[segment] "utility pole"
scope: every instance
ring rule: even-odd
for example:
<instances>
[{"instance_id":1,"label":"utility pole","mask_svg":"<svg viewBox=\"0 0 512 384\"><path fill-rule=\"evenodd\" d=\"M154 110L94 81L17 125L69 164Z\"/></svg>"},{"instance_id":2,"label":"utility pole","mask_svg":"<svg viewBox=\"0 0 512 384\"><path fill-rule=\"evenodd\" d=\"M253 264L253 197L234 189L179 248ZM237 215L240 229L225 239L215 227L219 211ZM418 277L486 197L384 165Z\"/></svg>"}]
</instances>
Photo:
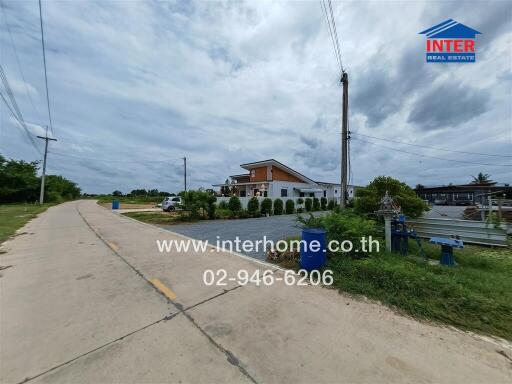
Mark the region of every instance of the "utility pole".
<instances>
[{"instance_id":1,"label":"utility pole","mask_svg":"<svg viewBox=\"0 0 512 384\"><path fill-rule=\"evenodd\" d=\"M341 194L340 203L342 210L346 205L347 185L348 143L348 75L344 70L342 73L341 81L343 88L342 111L342 123L341 156Z\"/></svg>"},{"instance_id":2,"label":"utility pole","mask_svg":"<svg viewBox=\"0 0 512 384\"><path fill-rule=\"evenodd\" d=\"M183 157L184 163L184 191L187 191L187 170L186 157Z\"/></svg>"},{"instance_id":3,"label":"utility pole","mask_svg":"<svg viewBox=\"0 0 512 384\"><path fill-rule=\"evenodd\" d=\"M48 128L47 126L45 136L38 136L36 137L45 140L45 148L43 164L42 176L41 180L40 199L40 204L44 204L44 190L45 182L46 162L47 158L48 142L51 141L57 141L57 139L51 138L49 138L47 134L48 132Z\"/></svg>"}]
</instances>

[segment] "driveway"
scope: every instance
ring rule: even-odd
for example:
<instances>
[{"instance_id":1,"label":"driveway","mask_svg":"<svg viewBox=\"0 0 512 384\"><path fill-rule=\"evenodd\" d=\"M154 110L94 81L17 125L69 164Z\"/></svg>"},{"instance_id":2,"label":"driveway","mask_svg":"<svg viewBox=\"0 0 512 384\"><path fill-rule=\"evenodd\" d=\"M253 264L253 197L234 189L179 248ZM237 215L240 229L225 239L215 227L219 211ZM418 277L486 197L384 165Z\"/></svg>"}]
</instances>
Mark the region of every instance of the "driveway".
<instances>
[{"instance_id":1,"label":"driveway","mask_svg":"<svg viewBox=\"0 0 512 384\"><path fill-rule=\"evenodd\" d=\"M464 206L452 206L432 205L431 210L425 213L424 217L429 218L436 218L457 219L464 219L464 210L468 207Z\"/></svg>"},{"instance_id":2,"label":"driveway","mask_svg":"<svg viewBox=\"0 0 512 384\"><path fill-rule=\"evenodd\" d=\"M195 239L206 241L213 245L217 245L217 239L221 245L223 240L227 240L234 241L238 237L241 241L248 240L254 241L263 240L264 235L268 239L276 242L291 236L300 236L301 231L296 222L296 215L283 215L276 216L236 220L225 220L203 221L195 223L162 226L166 229ZM265 260L265 252L261 251L241 252L247 255L261 260Z\"/></svg>"}]
</instances>

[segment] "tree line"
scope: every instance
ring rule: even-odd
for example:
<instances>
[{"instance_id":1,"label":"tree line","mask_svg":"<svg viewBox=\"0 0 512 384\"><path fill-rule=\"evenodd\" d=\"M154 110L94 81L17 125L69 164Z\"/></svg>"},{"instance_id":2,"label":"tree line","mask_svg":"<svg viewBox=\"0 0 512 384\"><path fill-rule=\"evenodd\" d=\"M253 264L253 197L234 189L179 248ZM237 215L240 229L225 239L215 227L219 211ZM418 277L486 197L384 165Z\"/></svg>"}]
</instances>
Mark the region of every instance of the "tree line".
<instances>
[{"instance_id":1,"label":"tree line","mask_svg":"<svg viewBox=\"0 0 512 384\"><path fill-rule=\"evenodd\" d=\"M35 202L39 200L41 179L37 174L39 167L39 161L28 162L21 160L7 159L0 153L0 203ZM62 202L68 200L72 200L80 197L81 191L77 184L59 175L47 175L45 178L45 202Z\"/></svg>"}]
</instances>

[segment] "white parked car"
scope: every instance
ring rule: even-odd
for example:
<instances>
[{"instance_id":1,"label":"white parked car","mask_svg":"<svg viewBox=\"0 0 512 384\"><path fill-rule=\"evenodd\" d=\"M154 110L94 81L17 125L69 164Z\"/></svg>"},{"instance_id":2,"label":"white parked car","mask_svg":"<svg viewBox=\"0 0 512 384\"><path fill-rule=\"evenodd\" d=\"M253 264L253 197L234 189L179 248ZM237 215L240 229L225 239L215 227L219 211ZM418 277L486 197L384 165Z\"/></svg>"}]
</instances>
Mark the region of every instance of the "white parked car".
<instances>
[{"instance_id":1,"label":"white parked car","mask_svg":"<svg viewBox=\"0 0 512 384\"><path fill-rule=\"evenodd\" d=\"M161 205L163 210L167 212L176 210L176 208L179 208L182 203L181 197L177 196L168 196L170 197L165 197Z\"/></svg>"}]
</instances>

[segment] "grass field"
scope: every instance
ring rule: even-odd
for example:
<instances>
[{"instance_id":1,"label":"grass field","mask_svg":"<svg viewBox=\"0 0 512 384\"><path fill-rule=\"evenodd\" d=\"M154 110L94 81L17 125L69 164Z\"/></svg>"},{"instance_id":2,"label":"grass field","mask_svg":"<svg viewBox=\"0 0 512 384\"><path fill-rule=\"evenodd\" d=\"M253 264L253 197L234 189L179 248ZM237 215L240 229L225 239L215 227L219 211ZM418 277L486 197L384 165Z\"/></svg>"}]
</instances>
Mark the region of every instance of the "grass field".
<instances>
[{"instance_id":1,"label":"grass field","mask_svg":"<svg viewBox=\"0 0 512 384\"><path fill-rule=\"evenodd\" d=\"M125 196L119 197L114 197L110 195L103 195L94 198L98 200L98 204L108 203L110 204L113 200L117 200L122 203L131 204L150 204L155 205L162 202L164 199L164 197L151 197L139 196L129 197Z\"/></svg>"},{"instance_id":2,"label":"grass field","mask_svg":"<svg viewBox=\"0 0 512 384\"><path fill-rule=\"evenodd\" d=\"M0 205L0 244L4 242L9 237L13 235L17 229L23 226L28 221L47 209L51 204L37 205L39 204L7 204L5 205Z\"/></svg>"}]
</instances>

